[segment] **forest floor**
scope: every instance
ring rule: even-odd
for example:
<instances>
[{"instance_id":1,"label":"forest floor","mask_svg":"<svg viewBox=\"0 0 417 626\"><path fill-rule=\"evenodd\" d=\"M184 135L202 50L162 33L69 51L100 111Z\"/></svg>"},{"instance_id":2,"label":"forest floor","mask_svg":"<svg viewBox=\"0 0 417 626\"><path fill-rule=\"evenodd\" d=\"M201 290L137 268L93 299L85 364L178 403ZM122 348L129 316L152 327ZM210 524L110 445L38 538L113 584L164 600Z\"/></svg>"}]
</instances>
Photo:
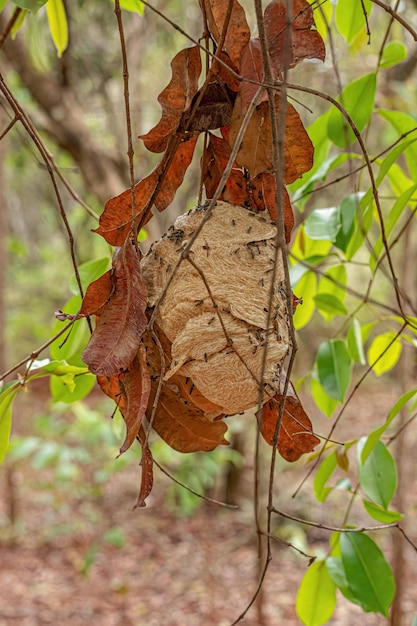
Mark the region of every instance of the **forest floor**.
<instances>
[{"instance_id":1,"label":"forest floor","mask_svg":"<svg viewBox=\"0 0 417 626\"><path fill-rule=\"evenodd\" d=\"M79 488L72 490L70 480L65 489L52 488L43 477L42 488L31 464L21 463L11 471L7 463L0 479L0 626L83 626L92 623L102 626L228 626L238 618L253 596L262 564L258 557L253 511L250 462L243 471L242 496L239 509L233 510L204 503L187 517L170 507L166 497L167 479L157 470L154 491L146 508L133 510L140 474L136 464L112 475L96 494L92 488L81 494ZM260 596L240 623L246 626L299 626L294 607L297 589L308 566L308 559L283 543L273 541L272 557ZM278 463L276 488L280 493L279 506L295 515L335 525L342 520L341 503L347 493L335 493L335 506L329 520L328 508L314 501L310 481L295 501L290 496L307 471L303 463L292 465ZM291 542L309 555L326 555L329 532L274 518L273 533ZM364 614L360 608L348 602L338 592L338 604L329 626L378 626L390 623L380 615ZM417 613L417 558L412 546L406 544L404 623L410 626ZM412 462L408 500L409 518L408 531L413 541L417 541L415 468ZM391 399L374 394L360 410L373 414L378 424L378 407L385 411ZM391 559L392 549L390 530L378 533L377 539ZM351 521L375 525L358 507ZM351 420L360 420L356 409L352 406Z\"/></svg>"}]
</instances>

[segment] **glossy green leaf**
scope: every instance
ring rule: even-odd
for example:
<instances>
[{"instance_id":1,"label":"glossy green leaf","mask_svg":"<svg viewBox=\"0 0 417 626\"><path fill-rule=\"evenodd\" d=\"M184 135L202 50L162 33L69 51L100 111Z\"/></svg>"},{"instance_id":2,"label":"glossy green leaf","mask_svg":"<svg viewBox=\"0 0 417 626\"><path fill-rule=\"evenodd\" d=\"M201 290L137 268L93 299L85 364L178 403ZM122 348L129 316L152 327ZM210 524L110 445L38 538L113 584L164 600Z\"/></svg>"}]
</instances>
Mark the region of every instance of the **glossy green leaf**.
<instances>
[{"instance_id":1,"label":"glossy green leaf","mask_svg":"<svg viewBox=\"0 0 417 626\"><path fill-rule=\"evenodd\" d=\"M402 112L382 109L377 109L376 112L392 126L400 137L406 133L412 132L413 133L406 138L415 137L414 132L417 132L416 121L412 116ZM417 145L414 140L405 150L405 155L408 168L414 182L417 181Z\"/></svg>"},{"instance_id":2,"label":"glossy green leaf","mask_svg":"<svg viewBox=\"0 0 417 626\"><path fill-rule=\"evenodd\" d=\"M416 193L417 189L417 183L405 191L396 201L389 212L387 219L384 222L386 238L388 239L393 229L397 223L407 205ZM374 272L379 258L384 248L382 240L382 236L380 236L375 244L375 245L370 256L370 267L372 272ZM414 198L415 203L416 198Z\"/></svg>"},{"instance_id":3,"label":"glossy green leaf","mask_svg":"<svg viewBox=\"0 0 417 626\"><path fill-rule=\"evenodd\" d=\"M9 447L12 419L12 407L13 401L17 393L21 388L20 383L13 382L3 389L0 398L0 463L2 463Z\"/></svg>"},{"instance_id":4,"label":"glossy green leaf","mask_svg":"<svg viewBox=\"0 0 417 626\"><path fill-rule=\"evenodd\" d=\"M142 15L144 11L145 3L140 1L141 0L120 0L120 5L121 9L133 12L136 12Z\"/></svg>"},{"instance_id":5,"label":"glossy green leaf","mask_svg":"<svg viewBox=\"0 0 417 626\"><path fill-rule=\"evenodd\" d=\"M386 430L394 419L409 401L411 399L417 394L417 386L402 395L390 410L384 424L373 431L368 436L361 452L361 463L364 464L367 458L379 440L382 435Z\"/></svg>"},{"instance_id":6,"label":"glossy green leaf","mask_svg":"<svg viewBox=\"0 0 417 626\"><path fill-rule=\"evenodd\" d=\"M354 595L349 586L344 569L342 559L338 557L331 556L326 559L326 565L330 576L337 587L348 600L355 603Z\"/></svg>"},{"instance_id":7,"label":"glossy green leaf","mask_svg":"<svg viewBox=\"0 0 417 626\"><path fill-rule=\"evenodd\" d=\"M372 8L372 4L371 0L363 0L364 4L362 5L361 0L338 0L336 7L336 25L339 31L349 44L361 31L366 32L366 21L363 9L364 5L369 18Z\"/></svg>"},{"instance_id":8,"label":"glossy green leaf","mask_svg":"<svg viewBox=\"0 0 417 626\"><path fill-rule=\"evenodd\" d=\"M345 314L348 312L344 304L337 297L332 294L326 293L318 293L314 298L315 303L320 312L320 313L324 314L325 319L332 318L336 315Z\"/></svg>"},{"instance_id":9,"label":"glossy green leaf","mask_svg":"<svg viewBox=\"0 0 417 626\"><path fill-rule=\"evenodd\" d=\"M333 451L321 462L318 470L316 473L314 480L314 491L316 499L320 502L324 502L334 487L326 487L327 483L336 469L337 465L336 451Z\"/></svg>"},{"instance_id":10,"label":"glossy green leaf","mask_svg":"<svg viewBox=\"0 0 417 626\"><path fill-rule=\"evenodd\" d=\"M407 55L407 49L403 42L399 41L391 41L385 45L380 61L380 68L388 68L393 66L401 62L406 59Z\"/></svg>"},{"instance_id":11,"label":"glossy green leaf","mask_svg":"<svg viewBox=\"0 0 417 626\"><path fill-rule=\"evenodd\" d=\"M349 385L351 376L351 360L345 344L342 340L329 340L322 343L319 347L317 357L317 368L319 380L325 392L333 399L343 402L345 394Z\"/></svg>"},{"instance_id":12,"label":"glossy green leaf","mask_svg":"<svg viewBox=\"0 0 417 626\"><path fill-rule=\"evenodd\" d=\"M317 406L327 417L331 417L336 409L339 403L337 400L335 400L326 394L321 385L319 381L312 375L311 382L311 388L313 399Z\"/></svg>"},{"instance_id":13,"label":"glossy green leaf","mask_svg":"<svg viewBox=\"0 0 417 626\"><path fill-rule=\"evenodd\" d=\"M338 100L353 121L358 131L361 132L369 122L373 111L376 87L376 75L371 73L351 82L343 91ZM332 142L339 147L344 147L351 144L355 139L355 135L352 129L348 124L347 120L337 108L333 107L330 114L328 122L328 135Z\"/></svg>"},{"instance_id":14,"label":"glossy green leaf","mask_svg":"<svg viewBox=\"0 0 417 626\"><path fill-rule=\"evenodd\" d=\"M315 561L308 569L304 576L298 591L296 601L296 607L297 615L305 626L320 626L326 623L331 617L334 611L336 604L336 587L328 572L327 568L324 561Z\"/></svg>"},{"instance_id":15,"label":"glossy green leaf","mask_svg":"<svg viewBox=\"0 0 417 626\"><path fill-rule=\"evenodd\" d=\"M355 214L353 232L351 237L347 244L345 255L347 260L351 260L361 247L366 236L372 224L373 218L373 203L369 201L366 195L360 201L357 213Z\"/></svg>"},{"instance_id":16,"label":"glossy green leaf","mask_svg":"<svg viewBox=\"0 0 417 626\"><path fill-rule=\"evenodd\" d=\"M89 373L84 373L80 375L76 375L70 373L60 376L51 376L50 385L51 394L54 402L72 403L83 399L90 393L94 386L96 381L95 376Z\"/></svg>"},{"instance_id":17,"label":"glossy green leaf","mask_svg":"<svg viewBox=\"0 0 417 626\"><path fill-rule=\"evenodd\" d=\"M365 354L364 352L362 336L361 329L361 325L357 319L353 319L353 321L346 338L348 350L351 357L354 361L362 365L366 364Z\"/></svg>"},{"instance_id":18,"label":"glossy green leaf","mask_svg":"<svg viewBox=\"0 0 417 626\"><path fill-rule=\"evenodd\" d=\"M10 0L18 7L27 10L27 11L36 12L49 1L47 0Z\"/></svg>"},{"instance_id":19,"label":"glossy green leaf","mask_svg":"<svg viewBox=\"0 0 417 626\"><path fill-rule=\"evenodd\" d=\"M358 474L361 486L365 494L373 501L386 509L391 501L397 486L397 471L395 461L386 446L380 441L378 441L366 459L362 464L361 454L366 442L366 437L359 439L357 453L357 460Z\"/></svg>"},{"instance_id":20,"label":"glossy green leaf","mask_svg":"<svg viewBox=\"0 0 417 626\"><path fill-rule=\"evenodd\" d=\"M364 194L356 193L348 196L343 199L339 207L338 206L340 228L334 241L335 246L344 252L345 252L354 232L354 220L358 207L360 201Z\"/></svg>"},{"instance_id":21,"label":"glossy green leaf","mask_svg":"<svg viewBox=\"0 0 417 626\"><path fill-rule=\"evenodd\" d=\"M50 32L59 58L68 46L68 24L63 0L48 0L46 7Z\"/></svg>"},{"instance_id":22,"label":"glossy green leaf","mask_svg":"<svg viewBox=\"0 0 417 626\"><path fill-rule=\"evenodd\" d=\"M109 267L110 263L108 258L103 257L103 258L96 259L82 264L78 267L79 274L84 293L89 284L106 272ZM70 282L70 290L75 295L79 295L80 291L79 290L77 281L75 276L72 276Z\"/></svg>"},{"instance_id":23,"label":"glossy green leaf","mask_svg":"<svg viewBox=\"0 0 417 626\"><path fill-rule=\"evenodd\" d=\"M379 376L393 368L398 361L401 354L402 348L401 340L396 333L390 331L374 338L368 350L368 364L373 367L374 373Z\"/></svg>"},{"instance_id":24,"label":"glossy green leaf","mask_svg":"<svg viewBox=\"0 0 417 626\"><path fill-rule=\"evenodd\" d=\"M384 524L388 523L394 523L401 520L404 516L400 513L392 510L388 510L381 506L367 500L362 499L363 504L368 514L374 519Z\"/></svg>"},{"instance_id":25,"label":"glossy green leaf","mask_svg":"<svg viewBox=\"0 0 417 626\"><path fill-rule=\"evenodd\" d=\"M331 208L314 209L305 221L305 231L308 237L314 240L318 240L335 241L337 234L340 228L339 213L337 207L329 207Z\"/></svg>"},{"instance_id":26,"label":"glossy green leaf","mask_svg":"<svg viewBox=\"0 0 417 626\"><path fill-rule=\"evenodd\" d=\"M317 295L315 299L317 307L324 318L327 322L331 321L335 315L342 314L347 314L347 310L344 304L346 293L345 285L347 280L346 268L344 264L340 264L330 268L322 275L319 283Z\"/></svg>"},{"instance_id":27,"label":"glossy green leaf","mask_svg":"<svg viewBox=\"0 0 417 626\"><path fill-rule=\"evenodd\" d=\"M294 325L297 330L299 330L308 324L314 313L315 307L314 297L316 293L317 285L317 279L315 274L311 270L302 277L297 286L297 296L303 298L303 303L297 307L294 317Z\"/></svg>"},{"instance_id":28,"label":"glossy green leaf","mask_svg":"<svg viewBox=\"0 0 417 626\"><path fill-rule=\"evenodd\" d=\"M314 12L314 18L316 29L319 33L325 42L328 35L328 29L332 19L333 10L333 6L329 1L320 6L320 9Z\"/></svg>"},{"instance_id":29,"label":"glossy green leaf","mask_svg":"<svg viewBox=\"0 0 417 626\"><path fill-rule=\"evenodd\" d=\"M380 549L371 538L360 532L352 532L350 533L343 533L340 539L340 544L344 571L349 589L352 593L352 601L361 606L365 612L374 612L387 616L389 607L395 594L395 584L391 569Z\"/></svg>"},{"instance_id":30,"label":"glossy green leaf","mask_svg":"<svg viewBox=\"0 0 417 626\"><path fill-rule=\"evenodd\" d=\"M28 11L24 10L22 10L22 11L19 15L14 23L12 28L11 31L11 38L14 40L17 34L23 25L25 21L26 17L29 13Z\"/></svg>"}]
</instances>

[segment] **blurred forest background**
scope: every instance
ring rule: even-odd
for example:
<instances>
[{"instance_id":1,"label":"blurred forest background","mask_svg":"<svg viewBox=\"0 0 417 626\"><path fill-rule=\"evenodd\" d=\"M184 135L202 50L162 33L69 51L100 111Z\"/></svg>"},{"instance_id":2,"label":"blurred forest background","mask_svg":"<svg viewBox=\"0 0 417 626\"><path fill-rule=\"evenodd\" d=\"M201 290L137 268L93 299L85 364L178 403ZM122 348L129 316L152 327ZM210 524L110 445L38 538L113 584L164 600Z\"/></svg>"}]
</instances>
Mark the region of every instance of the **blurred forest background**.
<instances>
[{"instance_id":1,"label":"blurred forest background","mask_svg":"<svg viewBox=\"0 0 417 626\"><path fill-rule=\"evenodd\" d=\"M201 500L157 470L156 486L145 510L131 511L138 492L140 451L135 449L115 460L125 430L120 416L112 417L113 403L95 390L93 376L86 383L92 393L70 405L46 377L35 381L15 401L11 447L0 476L0 625L81 625L92 619L103 626L173 626L228 625L241 613L254 591L259 573L253 517L253 456L256 423L245 415L232 425L232 447L207 454L180 455L155 438L152 449L157 462L195 491L240 506L236 512ZM89 282L110 266L112 248L91 232L107 200L129 187L121 53L113 2L109 0L65 0L70 43L59 59L49 33L45 9L26 16L22 30L2 43L0 68L3 78L32 121L69 186L59 182L65 210L74 237L77 261ZM17 123L0 141L0 372L23 359L62 327L54 317L54 310L78 311L79 302L66 232L46 167L24 129ZM150 129L161 117L157 97L170 79L170 58L188 42L166 21L146 7L144 14L123 12L130 73L130 97L134 138ZM275 521L276 552L265 586L243 623L256 626L300 623L294 608L295 594L306 568L306 559L287 543L310 555L325 554L328 533L278 517ZM291 71L291 81L337 97L344 86L376 68L390 16L376 5L369 20L371 43L365 28L349 43L333 28L325 63L309 60ZM383 377L370 373L354 396L332 437L343 443L368 433L385 419L388 410L415 381L415 342L409 340ZM417 570L413 546L398 545L396 535L385 531L378 536L395 570L400 601L392 620L363 612L341 596L330 625L409 625L417 614ZM294 292L304 298L304 322L298 322L299 350L293 378L318 434L328 434L329 420L311 396L311 376L320 342L340 332L340 321L309 304L309 283L305 279ZM400 111L414 119L417 105L417 45L401 25L393 22L388 39L400 42L405 55L378 74L376 107ZM347 498L342 482L326 504L314 497L311 477L295 499L291 497L307 473L303 462L291 465L279 459L276 483L281 507L296 516L341 525ZM300 228L314 209L335 206L362 186L349 172L351 161L328 159L314 182L324 188L313 194L299 181L292 188L296 212L295 255L300 251ZM399 479L396 508L414 519L417 511L415 431L407 427L395 440ZM196 205L199 185L199 158L195 158L170 208L147 225L142 244L144 250L169 227L176 216ZM415 225L404 212L395 235L403 228L401 242L391 250L402 286L415 308L417 251ZM156 0L153 6L197 40L201 34L201 14L197 2ZM377 156L400 135L379 117L364 132L368 154ZM330 108L328 101L298 92L296 105L307 129ZM348 267L347 285L366 293L369 250L364 250ZM138 140L134 141L136 178L145 176L157 162ZM59 350L60 340L52 345L52 358L65 358L64 350L77 350L88 338L87 324ZM381 272L372 288L372 297L394 307L390 280ZM416 2L391 3L416 28ZM1 96L0 127L5 130L14 118L9 106ZM394 330L375 305L368 305L387 333ZM15 5L10 5L0 13L0 33L4 31ZM369 517L358 507L354 523L369 525ZM392 185L386 183L385 200L395 202ZM338 184L322 185L334 168ZM347 294L346 309L355 311L354 297ZM250 0L242 2L249 16L255 15ZM372 225L369 236L378 239L377 224ZM405 164L392 173L400 181ZM397 430L411 418L405 413Z\"/></svg>"}]
</instances>

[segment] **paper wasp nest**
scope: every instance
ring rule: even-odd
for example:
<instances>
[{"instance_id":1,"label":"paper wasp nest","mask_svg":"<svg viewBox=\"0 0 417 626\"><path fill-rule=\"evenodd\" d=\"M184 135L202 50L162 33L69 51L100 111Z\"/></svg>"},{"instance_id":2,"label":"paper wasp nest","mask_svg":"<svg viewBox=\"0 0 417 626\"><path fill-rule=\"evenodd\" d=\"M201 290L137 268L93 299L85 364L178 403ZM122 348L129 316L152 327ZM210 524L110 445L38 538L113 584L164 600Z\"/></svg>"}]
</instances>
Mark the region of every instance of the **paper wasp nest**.
<instances>
[{"instance_id":1,"label":"paper wasp nest","mask_svg":"<svg viewBox=\"0 0 417 626\"><path fill-rule=\"evenodd\" d=\"M213 406L212 417L221 414L232 415L257 405L264 346L268 334L268 346L264 380L265 400L279 390L281 368L290 347L288 312L281 251L279 251L272 303L269 302L276 248L275 243L276 227L266 212L261 214L240 206L218 202L194 242L189 255L179 266L157 310L156 322L171 342L171 362L165 373L164 379L168 385L180 377L191 382L191 388L199 397L204 396ZM180 217L164 236L154 244L142 262L143 277L148 289L148 306L153 308L157 304L185 246L205 215L207 208L199 207ZM267 329L267 313L271 305L270 326Z\"/></svg>"}]
</instances>

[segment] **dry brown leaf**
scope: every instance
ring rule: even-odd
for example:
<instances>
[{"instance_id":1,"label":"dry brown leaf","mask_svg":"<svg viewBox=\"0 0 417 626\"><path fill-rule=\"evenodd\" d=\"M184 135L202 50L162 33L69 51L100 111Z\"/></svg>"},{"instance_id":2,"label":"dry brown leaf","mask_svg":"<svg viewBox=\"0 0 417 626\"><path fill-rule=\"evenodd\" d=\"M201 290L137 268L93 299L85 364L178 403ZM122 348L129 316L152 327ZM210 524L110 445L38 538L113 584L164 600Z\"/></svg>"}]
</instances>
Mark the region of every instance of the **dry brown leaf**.
<instances>
[{"instance_id":1,"label":"dry brown leaf","mask_svg":"<svg viewBox=\"0 0 417 626\"><path fill-rule=\"evenodd\" d=\"M186 171L192 159L197 137L190 137L190 139L180 143L171 162L162 180L162 174L164 167L162 162L146 177L136 184L135 188L136 206L136 222L145 225L152 216L150 211L144 220L143 211L148 205L154 194L153 202L159 211L164 210L172 201L178 188L182 182ZM104 212L100 217L99 227L93 231L102 236L110 245L119 246L124 242L132 224L132 199L131 190L127 189L118 196L111 199L106 203ZM154 192L158 186L158 192Z\"/></svg>"},{"instance_id":2,"label":"dry brown leaf","mask_svg":"<svg viewBox=\"0 0 417 626\"><path fill-rule=\"evenodd\" d=\"M134 360L129 369L121 381L122 386L127 400L126 407L123 412L124 420L126 424L126 435L125 440L120 450L120 454L124 453L132 444L136 438L147 408L151 387L151 381L146 362L146 354L145 347L141 344L139 348L138 356Z\"/></svg>"},{"instance_id":3,"label":"dry brown leaf","mask_svg":"<svg viewBox=\"0 0 417 626\"><path fill-rule=\"evenodd\" d=\"M82 302L82 305L79 313L79 317L86 317L94 314L99 315L113 293L114 285L112 279L112 270L108 270L107 272L94 281L88 286Z\"/></svg>"},{"instance_id":4,"label":"dry brown leaf","mask_svg":"<svg viewBox=\"0 0 417 626\"><path fill-rule=\"evenodd\" d=\"M173 59L171 63L172 75L171 81L157 98L162 108L162 117L156 126L147 133L140 136L148 150L155 152L162 152L166 149L169 137L176 131L183 114L189 107L198 89L198 81L201 71L200 49L197 45L180 51Z\"/></svg>"},{"instance_id":5,"label":"dry brown leaf","mask_svg":"<svg viewBox=\"0 0 417 626\"><path fill-rule=\"evenodd\" d=\"M153 458L146 439L146 435L142 426L139 431L139 437L142 447L142 452L141 467L142 471L140 492L136 503L136 507L145 507L146 505L145 501L152 491L153 483Z\"/></svg>"},{"instance_id":6,"label":"dry brown leaf","mask_svg":"<svg viewBox=\"0 0 417 626\"><path fill-rule=\"evenodd\" d=\"M256 82L252 83L244 79L241 84L239 92L241 100L241 107L244 112L248 105L254 98L259 88L259 83L262 83L264 74L263 69L261 49L259 38L252 38L242 53L241 66L241 74L244 78ZM268 96L265 91L261 96L258 102L267 101Z\"/></svg>"},{"instance_id":7,"label":"dry brown leaf","mask_svg":"<svg viewBox=\"0 0 417 626\"><path fill-rule=\"evenodd\" d=\"M206 195L208 199L213 198L215 192L217 188L224 170L227 164L231 153L231 149L228 143L223 139L210 134L208 144L202 158L202 173L203 181L206 191ZM218 199L223 200L235 204L244 204L247 199L246 182L242 168L235 164Z\"/></svg>"},{"instance_id":8,"label":"dry brown leaf","mask_svg":"<svg viewBox=\"0 0 417 626\"><path fill-rule=\"evenodd\" d=\"M304 59L309 58L316 58L323 61L325 57L325 48L324 43L320 35L316 30L312 30L315 26L312 6L305 0L292 0L292 11L293 17L291 27L291 41L292 45L289 58L286 59L289 67L293 67ZM268 42L268 50L277 75L284 69L284 56L286 17L286 10L287 4L286 0L273 0L265 9L264 18L266 35Z\"/></svg>"},{"instance_id":9,"label":"dry brown leaf","mask_svg":"<svg viewBox=\"0 0 417 626\"><path fill-rule=\"evenodd\" d=\"M224 43L224 47L233 63L234 63L239 70L241 55L250 38L250 30L246 20L246 16L244 10L237 0L232 0L233 4L229 22ZM219 42L228 10L229 0L200 0L200 5L203 5L206 13L210 31L215 41Z\"/></svg>"},{"instance_id":10,"label":"dry brown leaf","mask_svg":"<svg viewBox=\"0 0 417 626\"><path fill-rule=\"evenodd\" d=\"M249 171L252 179L264 172L273 173L273 153L271 124L268 103L263 101L255 110L250 120L237 156L237 162ZM285 184L289 184L301 176L312 167L313 163L314 148L298 114L292 105L287 104L286 113L284 179ZM233 147L244 117L240 102L239 96L235 104L229 136L231 146ZM279 98L275 97L277 118L279 116Z\"/></svg>"},{"instance_id":11,"label":"dry brown leaf","mask_svg":"<svg viewBox=\"0 0 417 626\"><path fill-rule=\"evenodd\" d=\"M274 221L277 222L277 212L276 193L275 176L269 173L265 172L260 174L250 181L251 197L251 205L258 210L267 210ZM282 206L284 222L285 239L288 244L290 238L292 229L294 225L294 217L292 208L288 193L285 187L282 188Z\"/></svg>"},{"instance_id":12,"label":"dry brown leaf","mask_svg":"<svg viewBox=\"0 0 417 626\"><path fill-rule=\"evenodd\" d=\"M211 451L219 445L227 445L228 443L224 436L227 430L227 425L221 420L213 421L206 417L202 410L190 404L186 404L178 394L164 383L162 387L152 426L161 438L174 449L180 452ZM149 408L147 414L149 420L151 416Z\"/></svg>"},{"instance_id":13,"label":"dry brown leaf","mask_svg":"<svg viewBox=\"0 0 417 626\"><path fill-rule=\"evenodd\" d=\"M215 81L208 84L206 89L197 109L192 118L188 121L188 116L184 116L184 126L186 126L188 131L195 131L202 132L230 125L233 107L236 94L229 89L225 83ZM201 94L197 94L197 97Z\"/></svg>"},{"instance_id":14,"label":"dry brown leaf","mask_svg":"<svg viewBox=\"0 0 417 626\"><path fill-rule=\"evenodd\" d=\"M125 391L121 382L123 378L124 374L112 376L111 377L103 376L97 376L97 380L98 384L103 392L109 397L114 400L117 406L123 414L126 409L127 404L127 400L126 396Z\"/></svg>"},{"instance_id":15,"label":"dry brown leaf","mask_svg":"<svg viewBox=\"0 0 417 626\"><path fill-rule=\"evenodd\" d=\"M280 455L288 461L297 461L304 453L311 452L320 441L312 432L312 425L310 420L305 412L297 395L291 383L290 384L285 402L284 411L278 438L278 443L277 448ZM282 398L282 394L276 394L273 399L269 400L264 406L262 411L261 426L261 432L265 440L271 445L273 445L273 439L278 418L280 405Z\"/></svg>"},{"instance_id":16,"label":"dry brown leaf","mask_svg":"<svg viewBox=\"0 0 417 626\"><path fill-rule=\"evenodd\" d=\"M97 375L110 377L118 374L128 369L136 355L140 344L140 337L147 324L145 312L147 301L146 287L142 279L139 257L134 240L129 236L115 256L113 262L112 280L114 285L114 290L108 302L103 308L95 329L83 354L83 359L93 373Z\"/></svg>"}]
</instances>

